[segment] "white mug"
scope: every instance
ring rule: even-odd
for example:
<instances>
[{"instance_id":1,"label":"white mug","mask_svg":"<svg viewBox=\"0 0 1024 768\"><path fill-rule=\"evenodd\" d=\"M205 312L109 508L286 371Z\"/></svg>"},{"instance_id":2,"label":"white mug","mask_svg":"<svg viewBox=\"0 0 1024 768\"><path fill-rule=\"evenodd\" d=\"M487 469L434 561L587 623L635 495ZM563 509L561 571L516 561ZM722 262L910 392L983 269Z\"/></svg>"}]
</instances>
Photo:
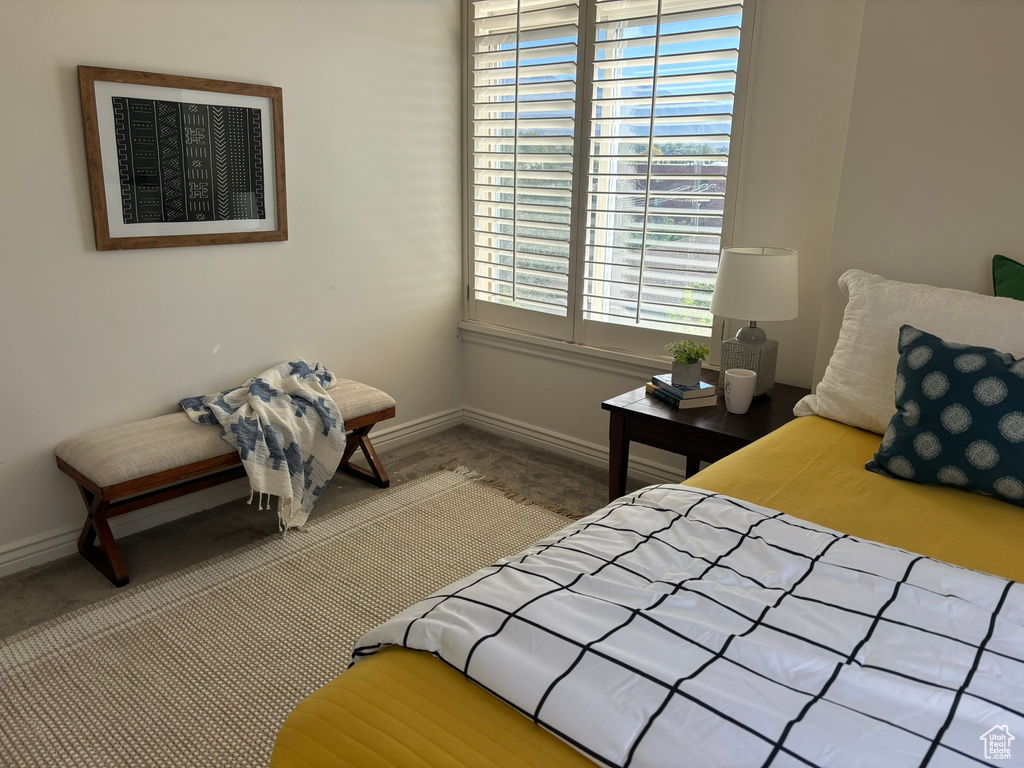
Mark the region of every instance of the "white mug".
<instances>
[{"instance_id":1,"label":"white mug","mask_svg":"<svg viewBox=\"0 0 1024 768\"><path fill-rule=\"evenodd\" d=\"M737 368L726 370L724 389L726 408L730 413L743 414L747 412L753 397L757 381L757 372L746 369Z\"/></svg>"}]
</instances>

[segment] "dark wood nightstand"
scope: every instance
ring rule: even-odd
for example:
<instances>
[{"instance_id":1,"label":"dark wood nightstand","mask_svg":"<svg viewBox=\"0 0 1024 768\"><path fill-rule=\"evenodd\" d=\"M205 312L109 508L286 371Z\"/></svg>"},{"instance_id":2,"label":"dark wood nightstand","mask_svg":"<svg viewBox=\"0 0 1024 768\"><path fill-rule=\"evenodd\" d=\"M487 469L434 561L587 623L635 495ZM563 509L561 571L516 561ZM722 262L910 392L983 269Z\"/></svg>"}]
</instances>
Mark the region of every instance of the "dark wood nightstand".
<instances>
[{"instance_id":1,"label":"dark wood nightstand","mask_svg":"<svg viewBox=\"0 0 1024 768\"><path fill-rule=\"evenodd\" d=\"M601 407L610 412L610 484L609 499L614 500L625 493L630 441L634 441L686 456L686 477L699 471L701 461L713 462L736 451L794 419L793 408L798 400L809 393L808 389L778 383L768 393L754 399L747 413L740 415L728 413L721 392L716 405L699 408L679 410L650 395L641 387L604 402ZM717 384L719 372L705 371L702 380Z\"/></svg>"}]
</instances>

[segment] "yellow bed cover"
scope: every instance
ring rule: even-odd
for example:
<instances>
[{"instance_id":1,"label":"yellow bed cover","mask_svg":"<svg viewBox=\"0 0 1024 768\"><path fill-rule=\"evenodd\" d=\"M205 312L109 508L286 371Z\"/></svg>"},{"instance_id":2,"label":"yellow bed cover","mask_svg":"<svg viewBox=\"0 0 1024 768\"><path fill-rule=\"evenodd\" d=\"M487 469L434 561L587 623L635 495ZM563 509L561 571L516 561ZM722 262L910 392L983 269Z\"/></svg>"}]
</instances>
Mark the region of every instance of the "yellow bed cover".
<instances>
[{"instance_id":1,"label":"yellow bed cover","mask_svg":"<svg viewBox=\"0 0 1024 768\"><path fill-rule=\"evenodd\" d=\"M862 468L878 447L880 436L813 416L797 420L687 480L687 484L736 497L800 517L828 527L1018 581L1024 581L1024 509L991 498L954 489L927 487L883 477ZM592 762L428 653L391 648L360 663L303 701L286 720L278 736L271 762L272 768L307 768L311 766L400 766L499 767L586 766Z\"/></svg>"}]
</instances>

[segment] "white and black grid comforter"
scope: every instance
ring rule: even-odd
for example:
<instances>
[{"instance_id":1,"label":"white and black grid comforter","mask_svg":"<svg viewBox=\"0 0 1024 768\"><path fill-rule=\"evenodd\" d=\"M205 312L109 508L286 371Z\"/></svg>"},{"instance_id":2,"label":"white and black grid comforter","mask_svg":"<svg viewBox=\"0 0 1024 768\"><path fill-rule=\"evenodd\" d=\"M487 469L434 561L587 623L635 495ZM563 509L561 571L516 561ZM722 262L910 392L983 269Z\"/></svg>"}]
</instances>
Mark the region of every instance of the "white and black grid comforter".
<instances>
[{"instance_id":1,"label":"white and black grid comforter","mask_svg":"<svg viewBox=\"0 0 1024 768\"><path fill-rule=\"evenodd\" d=\"M357 661L390 644L430 651L597 762L618 766L987 765L985 734L995 727L1020 739L1017 760L1024 765L1024 589L1019 584L832 531L758 506L684 486L653 486L616 502L518 554L483 569L409 608L359 641L353 656Z\"/></svg>"}]
</instances>

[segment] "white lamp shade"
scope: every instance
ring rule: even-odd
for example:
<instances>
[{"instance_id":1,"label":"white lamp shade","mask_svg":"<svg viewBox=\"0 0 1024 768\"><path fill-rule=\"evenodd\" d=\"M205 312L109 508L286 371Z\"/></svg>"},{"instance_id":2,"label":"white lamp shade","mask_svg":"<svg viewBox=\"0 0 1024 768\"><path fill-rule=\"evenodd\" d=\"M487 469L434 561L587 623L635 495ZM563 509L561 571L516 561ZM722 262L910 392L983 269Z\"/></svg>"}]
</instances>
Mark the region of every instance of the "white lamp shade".
<instances>
[{"instance_id":1,"label":"white lamp shade","mask_svg":"<svg viewBox=\"0 0 1024 768\"><path fill-rule=\"evenodd\" d=\"M798 252L792 249L768 247L730 247L722 250L710 311L717 316L758 322L791 320L798 316Z\"/></svg>"}]
</instances>

